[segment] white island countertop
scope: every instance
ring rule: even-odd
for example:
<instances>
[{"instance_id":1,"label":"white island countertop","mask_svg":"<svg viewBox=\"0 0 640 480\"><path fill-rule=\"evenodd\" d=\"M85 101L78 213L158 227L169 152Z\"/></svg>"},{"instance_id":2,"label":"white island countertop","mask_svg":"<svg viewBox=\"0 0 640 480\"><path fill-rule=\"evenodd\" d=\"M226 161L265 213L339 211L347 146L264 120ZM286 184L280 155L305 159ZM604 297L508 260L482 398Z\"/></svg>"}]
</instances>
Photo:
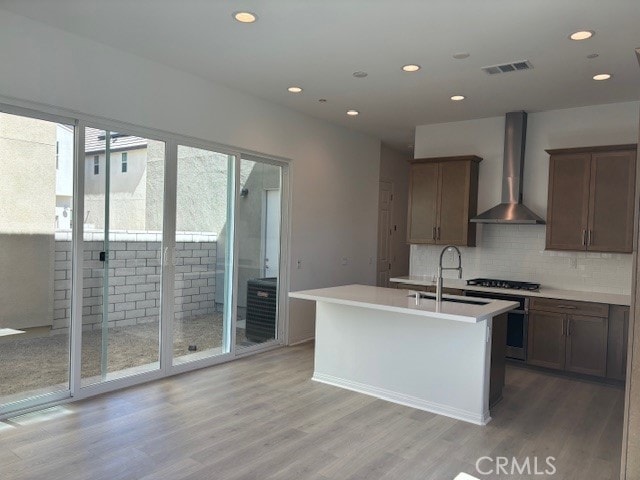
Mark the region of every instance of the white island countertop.
<instances>
[{"instance_id":1,"label":"white island countertop","mask_svg":"<svg viewBox=\"0 0 640 480\"><path fill-rule=\"evenodd\" d=\"M449 295L443 295L443 302L439 305L434 299L422 298L417 303L415 297L409 297L410 290L387 288L353 284L349 285L294 292L289 292L289 297L293 298L376 309L386 311L470 323L478 323L518 307L518 303L514 302L497 300L484 300L485 304L457 303L445 300L449 299L475 302L479 299Z\"/></svg>"},{"instance_id":2,"label":"white island countertop","mask_svg":"<svg viewBox=\"0 0 640 480\"><path fill-rule=\"evenodd\" d=\"M466 280L458 279L445 278L443 284L444 288L451 288L481 292L494 293L522 296L551 298L555 299L580 301L629 306L631 301L631 295L588 291L566 290L541 286L539 290L535 291L518 290L499 288L493 288L467 285ZM409 284L423 286L435 286L433 280L433 276L425 275L411 275L406 276L391 278L390 282Z\"/></svg>"}]
</instances>

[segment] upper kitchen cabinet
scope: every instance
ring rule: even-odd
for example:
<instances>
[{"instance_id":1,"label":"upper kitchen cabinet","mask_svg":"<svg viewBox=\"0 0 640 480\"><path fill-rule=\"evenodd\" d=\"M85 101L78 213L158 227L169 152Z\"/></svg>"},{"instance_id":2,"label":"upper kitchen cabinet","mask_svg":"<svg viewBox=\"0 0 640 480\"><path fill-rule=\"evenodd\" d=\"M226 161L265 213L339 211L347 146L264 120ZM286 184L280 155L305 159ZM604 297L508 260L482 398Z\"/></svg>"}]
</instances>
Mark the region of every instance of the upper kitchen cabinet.
<instances>
[{"instance_id":1,"label":"upper kitchen cabinet","mask_svg":"<svg viewBox=\"0 0 640 480\"><path fill-rule=\"evenodd\" d=\"M408 243L417 244L448 244L466 246L475 246L476 226L469 221L477 214L478 165L482 158L475 156L457 156L420 159L413 160L410 173L408 217Z\"/></svg>"},{"instance_id":2,"label":"upper kitchen cabinet","mask_svg":"<svg viewBox=\"0 0 640 480\"><path fill-rule=\"evenodd\" d=\"M546 150L550 155L546 245L547 250L564 250L631 253L633 244L633 226L637 145L622 145Z\"/></svg>"}]
</instances>

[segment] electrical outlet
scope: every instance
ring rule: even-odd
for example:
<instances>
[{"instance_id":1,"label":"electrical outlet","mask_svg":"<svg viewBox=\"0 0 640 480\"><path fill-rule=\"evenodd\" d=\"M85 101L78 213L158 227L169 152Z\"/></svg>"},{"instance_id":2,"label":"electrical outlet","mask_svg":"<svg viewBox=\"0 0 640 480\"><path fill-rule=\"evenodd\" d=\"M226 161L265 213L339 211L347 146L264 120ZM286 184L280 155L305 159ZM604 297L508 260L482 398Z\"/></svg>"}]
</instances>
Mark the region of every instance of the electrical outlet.
<instances>
[{"instance_id":1,"label":"electrical outlet","mask_svg":"<svg viewBox=\"0 0 640 480\"><path fill-rule=\"evenodd\" d=\"M348 258L346 257L342 257L341 264L342 266L346 266L348 263Z\"/></svg>"},{"instance_id":2,"label":"electrical outlet","mask_svg":"<svg viewBox=\"0 0 640 480\"><path fill-rule=\"evenodd\" d=\"M300 259L298 259L297 262L297 269L301 269L302 267L302 263Z\"/></svg>"}]
</instances>

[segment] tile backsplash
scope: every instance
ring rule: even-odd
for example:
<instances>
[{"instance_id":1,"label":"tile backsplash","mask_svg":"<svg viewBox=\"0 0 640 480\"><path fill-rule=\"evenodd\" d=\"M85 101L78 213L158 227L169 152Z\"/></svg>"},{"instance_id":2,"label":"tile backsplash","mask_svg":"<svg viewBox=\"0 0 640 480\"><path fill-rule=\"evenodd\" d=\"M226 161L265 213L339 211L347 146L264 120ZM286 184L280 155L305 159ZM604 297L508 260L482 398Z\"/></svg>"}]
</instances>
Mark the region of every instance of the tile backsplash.
<instances>
[{"instance_id":1,"label":"tile backsplash","mask_svg":"<svg viewBox=\"0 0 640 480\"><path fill-rule=\"evenodd\" d=\"M545 226L537 225L515 225L479 224L477 234L477 247L459 247L462 255L463 278L483 277L536 282L543 286L570 290L595 291L606 293L631 294L632 254L545 251ZM411 275L436 275L442 246L411 245L410 271ZM444 254L444 266L455 266L452 254ZM455 272L445 272L444 277L455 276Z\"/></svg>"}]
</instances>

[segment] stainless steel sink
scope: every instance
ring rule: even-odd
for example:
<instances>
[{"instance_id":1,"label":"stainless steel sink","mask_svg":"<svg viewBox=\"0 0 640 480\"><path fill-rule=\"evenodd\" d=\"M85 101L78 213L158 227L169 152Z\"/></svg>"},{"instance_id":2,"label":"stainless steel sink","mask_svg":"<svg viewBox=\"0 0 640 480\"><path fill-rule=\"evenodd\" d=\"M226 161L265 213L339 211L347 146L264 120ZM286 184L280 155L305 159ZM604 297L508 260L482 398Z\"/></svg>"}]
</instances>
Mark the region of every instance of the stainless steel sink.
<instances>
[{"instance_id":1,"label":"stainless steel sink","mask_svg":"<svg viewBox=\"0 0 640 480\"><path fill-rule=\"evenodd\" d=\"M447 298L442 297L442 302L459 303L473 305L486 305L492 302L478 299L469 299ZM417 292L408 295L409 298L416 298L419 294L419 298L422 299L436 300L436 295L431 293Z\"/></svg>"}]
</instances>

